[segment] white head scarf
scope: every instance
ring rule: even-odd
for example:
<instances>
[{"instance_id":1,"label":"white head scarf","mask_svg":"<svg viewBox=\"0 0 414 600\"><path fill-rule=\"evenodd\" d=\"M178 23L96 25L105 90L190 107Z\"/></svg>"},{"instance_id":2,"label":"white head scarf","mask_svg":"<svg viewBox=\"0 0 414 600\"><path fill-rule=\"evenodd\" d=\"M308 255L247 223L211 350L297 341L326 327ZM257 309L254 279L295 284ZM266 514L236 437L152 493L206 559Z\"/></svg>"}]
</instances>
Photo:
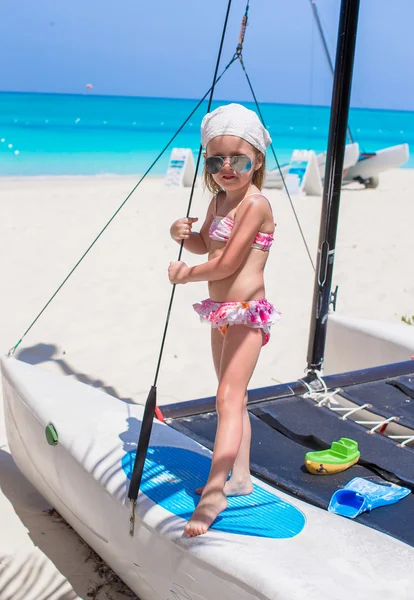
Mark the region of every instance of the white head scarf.
<instances>
[{"instance_id":1,"label":"white head scarf","mask_svg":"<svg viewBox=\"0 0 414 600\"><path fill-rule=\"evenodd\" d=\"M206 115L203 119L201 125L202 144L205 148L209 141L218 136L225 135L235 136L243 139L247 141L264 154L272 141L269 133L262 124L257 114L253 111L239 104L232 103L232 104L221 106Z\"/></svg>"}]
</instances>

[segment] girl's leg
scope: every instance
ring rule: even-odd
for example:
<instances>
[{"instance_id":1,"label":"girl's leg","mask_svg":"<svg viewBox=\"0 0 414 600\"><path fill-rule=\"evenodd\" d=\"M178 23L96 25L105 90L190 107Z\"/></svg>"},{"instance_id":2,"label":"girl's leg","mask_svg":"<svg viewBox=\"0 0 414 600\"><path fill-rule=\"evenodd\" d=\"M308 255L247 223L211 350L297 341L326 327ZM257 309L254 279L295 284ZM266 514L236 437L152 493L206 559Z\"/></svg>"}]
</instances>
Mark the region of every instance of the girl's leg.
<instances>
[{"instance_id":1,"label":"girl's leg","mask_svg":"<svg viewBox=\"0 0 414 600\"><path fill-rule=\"evenodd\" d=\"M232 471L230 479L225 483L224 492L226 496L250 494L253 490L253 486L250 474L250 455L251 433L251 427L250 420L247 409L247 390L244 399L243 422L243 429L242 438L238 454L231 470ZM211 328L211 342L213 361L218 380L220 381L220 370L224 338L219 329ZM201 495L204 489L204 486L195 489L196 493Z\"/></svg>"},{"instance_id":2,"label":"girl's leg","mask_svg":"<svg viewBox=\"0 0 414 600\"><path fill-rule=\"evenodd\" d=\"M227 496L242 495L246 495L252 493L253 489L253 485L250 473L250 457L251 435L251 425L249 415L247 408L247 402L248 398L246 392L244 397L243 408L243 428L241 444L233 466L230 479L225 484L224 491Z\"/></svg>"},{"instance_id":3,"label":"girl's leg","mask_svg":"<svg viewBox=\"0 0 414 600\"><path fill-rule=\"evenodd\" d=\"M257 362L262 344L262 332L258 329L254 329L241 325L234 325L228 328L224 341L220 369L220 377L217 395L217 401L218 423L210 474L199 503L185 529L186 535L191 536L205 533L220 512L227 507L227 499L224 493L224 486L230 471L233 467L240 448L243 431L243 420L246 389Z\"/></svg>"}]
</instances>

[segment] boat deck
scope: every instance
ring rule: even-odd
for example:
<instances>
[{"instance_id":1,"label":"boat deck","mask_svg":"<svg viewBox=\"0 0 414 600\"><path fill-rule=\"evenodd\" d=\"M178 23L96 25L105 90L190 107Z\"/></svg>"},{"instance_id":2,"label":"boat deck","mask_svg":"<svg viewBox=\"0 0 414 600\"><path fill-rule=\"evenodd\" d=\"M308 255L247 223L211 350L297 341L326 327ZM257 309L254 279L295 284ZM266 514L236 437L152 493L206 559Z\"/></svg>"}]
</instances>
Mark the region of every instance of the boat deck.
<instances>
[{"instance_id":1,"label":"boat deck","mask_svg":"<svg viewBox=\"0 0 414 600\"><path fill-rule=\"evenodd\" d=\"M351 386L341 393L345 398L361 406L366 403L371 404L376 413L386 418L394 417L398 417L398 424L404 426L414 429L414 375L410 374L378 382L372 382L355 386Z\"/></svg>"},{"instance_id":2,"label":"boat deck","mask_svg":"<svg viewBox=\"0 0 414 600\"><path fill-rule=\"evenodd\" d=\"M333 493L355 477L371 478L376 477L414 489L414 447L403 446L379 433L370 434L365 427L350 420L342 420L339 415L298 394L290 394L277 398L279 385L269 390L269 398L256 399L260 395L256 389L251 395L254 400L248 406L252 428L251 465L252 473L275 487L315 505L326 509ZM411 525L414 512L414 492L397 503L376 509L369 513L362 513L356 521L390 535L414 547L414 530ZM305 452L328 448L332 442L342 437L348 437L358 442L361 458L357 464L343 472L334 475L316 476L309 473L304 466ZM194 414L177 415L175 407L175 415L166 421L172 426L212 450L217 422L216 414L209 402L203 399L200 403L204 408L202 412L197 408L197 401L193 401ZM378 381L345 386L347 399L362 403L362 397L375 396L375 406L387 403L382 400L392 394L402 392L389 385L389 376ZM414 379L414 364L411 363L413 373L397 378L405 381ZM284 387L290 390L295 389L295 383ZM350 383L358 379L353 372ZM168 407L164 407L163 412L168 417Z\"/></svg>"}]
</instances>

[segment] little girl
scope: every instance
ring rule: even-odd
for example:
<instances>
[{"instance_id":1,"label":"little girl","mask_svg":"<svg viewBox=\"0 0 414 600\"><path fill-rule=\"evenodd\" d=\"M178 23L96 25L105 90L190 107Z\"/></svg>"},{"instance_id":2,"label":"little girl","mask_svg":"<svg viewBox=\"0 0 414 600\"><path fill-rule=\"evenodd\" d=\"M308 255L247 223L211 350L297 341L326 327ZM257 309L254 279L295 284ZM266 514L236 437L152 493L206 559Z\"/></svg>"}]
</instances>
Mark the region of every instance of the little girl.
<instances>
[{"instance_id":1,"label":"little girl","mask_svg":"<svg viewBox=\"0 0 414 600\"><path fill-rule=\"evenodd\" d=\"M218 108L204 117L201 128L205 162L204 179L206 186L214 195L199 233L192 232L192 225L198 218L180 218L170 228L171 237L179 243L183 240L185 249L196 254L208 254L208 261L191 268L181 261L170 263L168 273L171 283L178 284L200 281L208 281L210 297L193 307L202 320L211 324L211 340L213 359L218 381L216 403L218 423L211 468L206 486L195 491L201 494L201 500L184 530L189 537L205 533L221 511L227 507L227 495L242 495L251 493L253 488L249 470L251 429L247 406L247 389L262 347L269 341L271 325L279 319L279 314L265 298L263 272L273 240L275 226L269 201L260 192L265 174L265 151L271 141L268 131L264 128L255 112L237 104L231 104Z\"/></svg>"}]
</instances>

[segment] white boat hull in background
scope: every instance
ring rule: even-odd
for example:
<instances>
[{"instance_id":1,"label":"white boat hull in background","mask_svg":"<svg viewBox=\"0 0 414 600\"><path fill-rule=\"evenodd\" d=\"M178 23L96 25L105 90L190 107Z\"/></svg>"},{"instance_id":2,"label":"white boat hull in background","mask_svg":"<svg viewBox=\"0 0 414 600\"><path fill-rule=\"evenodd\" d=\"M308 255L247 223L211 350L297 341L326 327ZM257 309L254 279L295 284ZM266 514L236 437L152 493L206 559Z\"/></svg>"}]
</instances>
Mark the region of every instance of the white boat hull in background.
<instances>
[{"instance_id":1,"label":"white boat hull in background","mask_svg":"<svg viewBox=\"0 0 414 600\"><path fill-rule=\"evenodd\" d=\"M266 176L263 188L270 188L283 189L283 181L280 172L281 171L284 179L286 179L287 174L289 170L290 164L284 164L280 166L280 170L277 168L270 170L266 172Z\"/></svg>"},{"instance_id":2,"label":"white boat hull in background","mask_svg":"<svg viewBox=\"0 0 414 600\"><path fill-rule=\"evenodd\" d=\"M409 148L408 144L402 144L382 149L378 151L374 154L358 158L359 152L358 144L347 144L344 162L344 183L349 183L354 180L359 181L365 181L366 187L376 187L378 184L378 177L381 172L404 165L409 160ZM267 172L264 187L282 189L284 184L278 168ZM324 179L326 160L326 152L316 155L320 169L322 180ZM281 167L283 178L286 178L290 164L286 164ZM354 159L357 147L358 149L358 156Z\"/></svg>"},{"instance_id":3,"label":"white boat hull in background","mask_svg":"<svg viewBox=\"0 0 414 600\"><path fill-rule=\"evenodd\" d=\"M324 374L327 375L374 367L382 365L410 360L414 355L414 326L401 323L389 323L341 316L330 312L328 319L326 346L324 362Z\"/></svg>"},{"instance_id":4,"label":"white boat hull in background","mask_svg":"<svg viewBox=\"0 0 414 600\"><path fill-rule=\"evenodd\" d=\"M347 144L345 148L344 165L344 171L354 165L358 161L359 153L359 146L356 142L351 144ZM267 170L264 186L266 188L272 188L283 189L283 181L278 168L268 171ZM325 173L327 152L326 151L316 155L321 178L323 182ZM285 179L288 173L291 164L285 164L280 167L283 175L283 179Z\"/></svg>"},{"instance_id":5,"label":"white boat hull in background","mask_svg":"<svg viewBox=\"0 0 414 600\"><path fill-rule=\"evenodd\" d=\"M378 183L378 175L382 172L392 168L396 168L405 164L409 158L409 148L408 144L402 144L382 149L378 151L373 155L365 158L361 157L355 165L349 168L344 178L345 182L361 179L367 181L367 187L375 187Z\"/></svg>"},{"instance_id":6,"label":"white boat hull in background","mask_svg":"<svg viewBox=\"0 0 414 600\"><path fill-rule=\"evenodd\" d=\"M129 404L67 377L59 376L8 357L2 361L3 384L8 441L14 459L25 476L83 538L119 575L142 600L293 600L347 600L351 597L367 600L408 600L414 586L413 565L414 549L371 528L324 511L283 493L256 479L254 483L302 512L307 520L299 534L286 539L231 534L211 529L205 536L189 539L183 537L184 521L141 493L136 510L135 535L129 536L128 480L120 464L125 454L135 447L143 411L141 406ZM188 450L206 456L211 454L194 440L155 420L150 446ZM45 426L52 422L60 437L57 446L48 445L45 438Z\"/></svg>"}]
</instances>

